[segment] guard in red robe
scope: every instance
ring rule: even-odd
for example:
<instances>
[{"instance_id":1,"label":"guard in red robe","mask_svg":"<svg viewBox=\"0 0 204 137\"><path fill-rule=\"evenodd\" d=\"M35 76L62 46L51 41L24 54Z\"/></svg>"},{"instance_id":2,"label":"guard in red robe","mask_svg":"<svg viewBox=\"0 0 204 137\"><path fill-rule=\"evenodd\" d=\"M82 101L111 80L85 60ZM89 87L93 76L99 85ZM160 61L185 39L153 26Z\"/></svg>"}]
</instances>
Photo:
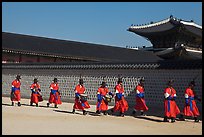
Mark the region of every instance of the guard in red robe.
<instances>
[{"instance_id":1,"label":"guard in red robe","mask_svg":"<svg viewBox=\"0 0 204 137\"><path fill-rule=\"evenodd\" d=\"M101 114L101 112L105 115L109 114L107 113L108 107L108 101L106 100L106 96L109 96L110 98L110 100L113 96L113 94L108 90L106 82L103 81L100 87L98 88L97 93L97 97L96 112L97 114Z\"/></svg>"},{"instance_id":2,"label":"guard in red robe","mask_svg":"<svg viewBox=\"0 0 204 137\"><path fill-rule=\"evenodd\" d=\"M124 117L124 114L126 110L127 112L129 105L128 107L128 103L125 99L124 94L124 88L122 84L122 80L120 77L118 80L118 83L115 87L115 94L116 92L115 101L115 105L113 109L111 109L111 111L112 113L118 111L120 111L120 116Z\"/></svg>"},{"instance_id":3,"label":"guard in red robe","mask_svg":"<svg viewBox=\"0 0 204 137\"><path fill-rule=\"evenodd\" d=\"M14 101L17 101L18 102L18 106L21 106L20 99L21 99L20 90L21 83L20 80L21 79L20 75L17 75L15 80L12 82L12 86L10 96L10 98L12 102L12 106L14 106Z\"/></svg>"},{"instance_id":4,"label":"guard in red robe","mask_svg":"<svg viewBox=\"0 0 204 137\"><path fill-rule=\"evenodd\" d=\"M139 83L136 87L135 89L136 95L136 104L134 108L133 113L134 114L138 111L142 112L141 113L141 115L144 115L144 111L147 111L148 110L148 106L147 108L146 103L144 97L144 78L141 78Z\"/></svg>"},{"instance_id":5,"label":"guard in red robe","mask_svg":"<svg viewBox=\"0 0 204 137\"><path fill-rule=\"evenodd\" d=\"M85 88L83 84L83 79L81 78L79 79L79 83L75 88L75 102L73 106L73 112L72 110L73 115L75 113L75 109L80 110L84 111L83 112L83 115L86 115L87 113L88 112L84 109L86 109L90 108L90 106L87 100L87 96L83 96L85 93Z\"/></svg>"},{"instance_id":6,"label":"guard in red robe","mask_svg":"<svg viewBox=\"0 0 204 137\"><path fill-rule=\"evenodd\" d=\"M171 80L168 82L168 86L169 87L165 88L164 95L165 99L164 100L164 109L165 111L164 116L164 120L162 121L166 122L170 122L168 120L168 118L171 118L171 121L172 123L176 121L175 120L176 116L180 113L180 111L175 101L177 96L176 94L176 90L171 86L173 86L173 82L175 81Z\"/></svg>"},{"instance_id":7,"label":"guard in red robe","mask_svg":"<svg viewBox=\"0 0 204 137\"><path fill-rule=\"evenodd\" d=\"M30 105L32 106L34 102L36 105L37 108L38 106L38 102L39 102L43 101L41 93L40 84L39 86L38 81L36 77L34 80L34 83L30 86L31 92L32 90L30 101Z\"/></svg>"},{"instance_id":8,"label":"guard in red robe","mask_svg":"<svg viewBox=\"0 0 204 137\"><path fill-rule=\"evenodd\" d=\"M195 85L195 81L192 81L188 84L190 85L186 88L184 96L185 96L185 103L183 111L183 113L180 118L180 120L184 120L183 121L185 120L183 116L183 115L186 116L194 117L194 122L199 122L198 116L200 115L199 111L196 104L196 98L199 102L200 101L202 100L196 96L196 94L194 90Z\"/></svg>"},{"instance_id":9,"label":"guard in red robe","mask_svg":"<svg viewBox=\"0 0 204 137\"><path fill-rule=\"evenodd\" d=\"M51 83L50 87L51 93L50 91L49 103L48 101L47 106L48 108L50 103L54 103L55 105L55 107L56 109L58 104L62 104L60 95L58 82L57 78L53 78L55 79L52 81L55 81Z\"/></svg>"}]
</instances>

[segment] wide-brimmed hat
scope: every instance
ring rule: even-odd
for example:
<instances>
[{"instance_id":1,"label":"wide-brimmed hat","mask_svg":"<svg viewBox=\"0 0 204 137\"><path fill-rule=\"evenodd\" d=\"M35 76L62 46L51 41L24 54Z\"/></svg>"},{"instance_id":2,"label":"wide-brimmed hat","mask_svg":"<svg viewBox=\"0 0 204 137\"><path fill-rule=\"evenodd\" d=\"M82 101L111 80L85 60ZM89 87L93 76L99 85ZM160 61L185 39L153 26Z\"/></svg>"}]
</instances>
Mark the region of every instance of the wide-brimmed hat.
<instances>
[{"instance_id":1,"label":"wide-brimmed hat","mask_svg":"<svg viewBox=\"0 0 204 137\"><path fill-rule=\"evenodd\" d=\"M173 78L172 80L171 78L167 83L167 85L172 85L174 82Z\"/></svg>"},{"instance_id":2,"label":"wide-brimmed hat","mask_svg":"<svg viewBox=\"0 0 204 137\"><path fill-rule=\"evenodd\" d=\"M16 77L17 79L21 79L20 75L17 75Z\"/></svg>"},{"instance_id":3,"label":"wide-brimmed hat","mask_svg":"<svg viewBox=\"0 0 204 137\"><path fill-rule=\"evenodd\" d=\"M57 82L58 81L57 78L53 78L55 79L52 81Z\"/></svg>"},{"instance_id":4,"label":"wide-brimmed hat","mask_svg":"<svg viewBox=\"0 0 204 137\"><path fill-rule=\"evenodd\" d=\"M118 78L118 82L122 82L122 78Z\"/></svg>"},{"instance_id":5,"label":"wide-brimmed hat","mask_svg":"<svg viewBox=\"0 0 204 137\"><path fill-rule=\"evenodd\" d=\"M78 80L80 81L78 82L83 84L84 82L82 78L81 78Z\"/></svg>"},{"instance_id":6,"label":"wide-brimmed hat","mask_svg":"<svg viewBox=\"0 0 204 137\"><path fill-rule=\"evenodd\" d=\"M190 82L189 85L190 86L195 86L195 81L194 80Z\"/></svg>"},{"instance_id":7,"label":"wide-brimmed hat","mask_svg":"<svg viewBox=\"0 0 204 137\"><path fill-rule=\"evenodd\" d=\"M37 78L34 78L34 83L35 81L38 82Z\"/></svg>"},{"instance_id":8,"label":"wide-brimmed hat","mask_svg":"<svg viewBox=\"0 0 204 137\"><path fill-rule=\"evenodd\" d=\"M105 81L102 81L102 83L100 85L108 86L107 85Z\"/></svg>"},{"instance_id":9,"label":"wide-brimmed hat","mask_svg":"<svg viewBox=\"0 0 204 137\"><path fill-rule=\"evenodd\" d=\"M145 80L144 77L140 78L139 82L140 81L141 82L145 82Z\"/></svg>"}]
</instances>

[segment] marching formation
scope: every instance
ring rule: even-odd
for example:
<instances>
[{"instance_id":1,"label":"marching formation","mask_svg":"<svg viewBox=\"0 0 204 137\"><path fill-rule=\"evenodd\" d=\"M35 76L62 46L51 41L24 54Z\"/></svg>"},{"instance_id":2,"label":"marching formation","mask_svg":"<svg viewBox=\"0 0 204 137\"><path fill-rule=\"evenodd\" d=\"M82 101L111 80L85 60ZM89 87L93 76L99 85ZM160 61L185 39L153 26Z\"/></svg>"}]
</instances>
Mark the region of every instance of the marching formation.
<instances>
[{"instance_id":1,"label":"marching formation","mask_svg":"<svg viewBox=\"0 0 204 137\"><path fill-rule=\"evenodd\" d=\"M198 116L200 115L198 108L196 104L196 100L201 101L201 100L196 94L194 89L195 85L195 80L191 81L188 86L185 90L184 96L185 104L182 113L176 103L177 96L176 91L173 87L174 80L169 80L166 87L163 92L164 96L164 122L169 122L169 118L173 124L178 114L180 119L178 120L185 121L184 116L188 116L193 117L195 122L199 122ZM108 86L104 80L102 82L96 93L97 97L96 108L96 114L101 114L108 115L108 105L111 99L115 97L115 103L114 107L110 109L112 114L115 112L119 111L122 118L125 114L129 107L124 95L124 88L122 78L118 78L117 84L114 89L114 93L109 91ZM75 99L72 112L74 115L76 110L83 112L83 116L88 114L86 110L90 108L87 98L89 96L85 93L86 89L84 85L84 82L82 78L79 78L79 84L75 88L74 93L75 91ZM134 116L139 110L141 115L145 116L143 112L148 111L148 108L145 101L145 93L144 82L145 82L144 78L141 78L136 86L134 91L135 93L135 104L134 109L132 113ZM50 90L50 94L47 106L48 108L53 103L55 108L58 108L58 105L62 104L61 97L59 90L59 87L57 78L54 78L53 82L49 85ZM41 90L37 78L34 78L34 82L30 87L31 90L30 105L32 107L34 102L37 108L38 107L38 103L43 101ZM21 106L20 99L21 99L20 90L21 83L20 80L21 79L20 75L17 75L15 80L12 82L12 86L10 96L11 102L13 107L15 100L19 106Z\"/></svg>"}]
</instances>

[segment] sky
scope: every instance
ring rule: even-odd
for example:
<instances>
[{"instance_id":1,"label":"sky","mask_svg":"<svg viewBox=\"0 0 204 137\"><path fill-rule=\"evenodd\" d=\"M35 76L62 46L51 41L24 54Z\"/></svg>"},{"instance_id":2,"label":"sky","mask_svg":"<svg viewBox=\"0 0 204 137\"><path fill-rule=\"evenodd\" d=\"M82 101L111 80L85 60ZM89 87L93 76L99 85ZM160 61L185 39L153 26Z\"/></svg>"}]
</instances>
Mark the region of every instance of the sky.
<instances>
[{"instance_id":1,"label":"sky","mask_svg":"<svg viewBox=\"0 0 204 137\"><path fill-rule=\"evenodd\" d=\"M118 47L140 47L145 46L147 47L152 46L151 42L140 36L126 30L133 24L143 24L160 21L166 19L171 15L177 18L189 21L192 20L197 24L202 25L202 2L2 2L2 32L7 32L30 35L59 39L106 45Z\"/></svg>"}]
</instances>

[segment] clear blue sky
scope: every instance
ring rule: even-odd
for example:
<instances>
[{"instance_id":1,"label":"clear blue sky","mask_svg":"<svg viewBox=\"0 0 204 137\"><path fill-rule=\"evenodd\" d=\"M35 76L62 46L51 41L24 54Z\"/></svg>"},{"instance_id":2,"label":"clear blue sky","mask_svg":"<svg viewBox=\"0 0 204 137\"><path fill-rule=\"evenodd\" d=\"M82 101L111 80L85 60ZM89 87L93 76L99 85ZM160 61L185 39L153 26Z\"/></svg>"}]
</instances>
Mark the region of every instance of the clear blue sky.
<instances>
[{"instance_id":1,"label":"clear blue sky","mask_svg":"<svg viewBox=\"0 0 204 137\"><path fill-rule=\"evenodd\" d=\"M135 34L131 32L127 31L131 24L143 24L148 23L152 21L154 22L162 20L168 18L171 14L175 17L185 20L194 20L197 24L202 25L202 2L2 2L2 32L8 32L53 38L99 44L121 47L132 46L132 47L139 46L151 46L151 43L144 38Z\"/></svg>"}]
</instances>

